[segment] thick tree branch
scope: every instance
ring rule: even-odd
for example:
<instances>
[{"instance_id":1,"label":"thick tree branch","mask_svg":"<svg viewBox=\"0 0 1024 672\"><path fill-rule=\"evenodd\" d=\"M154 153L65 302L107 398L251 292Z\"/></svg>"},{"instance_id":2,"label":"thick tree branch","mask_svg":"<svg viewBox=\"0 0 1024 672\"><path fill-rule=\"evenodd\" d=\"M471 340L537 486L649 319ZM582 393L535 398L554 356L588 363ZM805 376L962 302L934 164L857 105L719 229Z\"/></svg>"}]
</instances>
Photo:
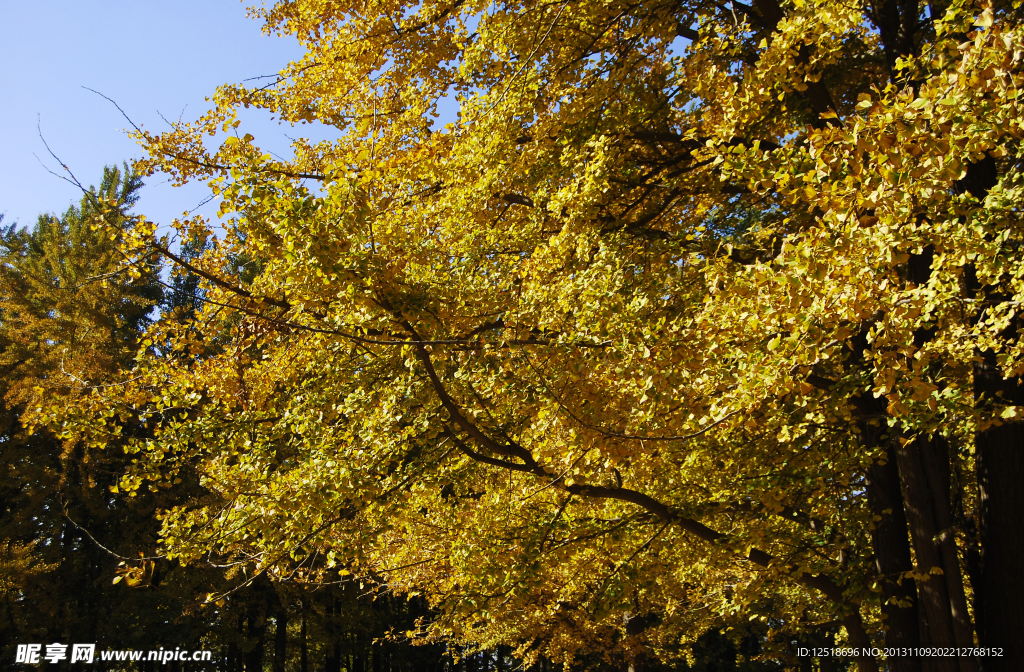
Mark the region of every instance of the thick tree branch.
<instances>
[{"instance_id":1,"label":"thick tree branch","mask_svg":"<svg viewBox=\"0 0 1024 672\"><path fill-rule=\"evenodd\" d=\"M256 297L249 291L228 282L195 266L157 242L153 241L151 246L176 264L184 268L191 273L204 279L225 290L247 299L261 301L281 308L288 309L292 307L290 303L284 300L275 299L271 297Z\"/></svg>"}]
</instances>

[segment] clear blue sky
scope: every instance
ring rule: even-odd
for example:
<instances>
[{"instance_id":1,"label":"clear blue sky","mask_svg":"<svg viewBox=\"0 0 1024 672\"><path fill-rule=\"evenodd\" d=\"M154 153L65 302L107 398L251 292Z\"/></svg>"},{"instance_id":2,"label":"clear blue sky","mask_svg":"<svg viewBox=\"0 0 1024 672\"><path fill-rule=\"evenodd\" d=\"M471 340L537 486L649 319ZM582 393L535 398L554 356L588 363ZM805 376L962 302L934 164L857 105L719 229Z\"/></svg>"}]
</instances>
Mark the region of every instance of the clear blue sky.
<instances>
[{"instance_id":1,"label":"clear blue sky","mask_svg":"<svg viewBox=\"0 0 1024 672\"><path fill-rule=\"evenodd\" d=\"M51 148L86 185L98 182L104 164L118 163L141 154L136 144L122 132L127 123L113 105L81 87L91 87L115 100L135 122L153 130L167 127L159 113L172 120L181 114L192 119L208 108L204 100L218 85L276 72L288 61L301 55L295 39L263 36L259 22L246 18L245 5L237 0L134 0L0 0L0 177L0 210L6 223L32 224L40 212L61 212L81 197L74 187L49 174L36 157L52 169L59 170L37 134L37 122ZM164 224L197 204L209 193L201 186L173 188L156 175L148 180L136 211ZM283 151L289 143L285 135L308 134L267 120L251 131L268 150ZM199 211L212 217L217 207L210 203Z\"/></svg>"}]
</instances>

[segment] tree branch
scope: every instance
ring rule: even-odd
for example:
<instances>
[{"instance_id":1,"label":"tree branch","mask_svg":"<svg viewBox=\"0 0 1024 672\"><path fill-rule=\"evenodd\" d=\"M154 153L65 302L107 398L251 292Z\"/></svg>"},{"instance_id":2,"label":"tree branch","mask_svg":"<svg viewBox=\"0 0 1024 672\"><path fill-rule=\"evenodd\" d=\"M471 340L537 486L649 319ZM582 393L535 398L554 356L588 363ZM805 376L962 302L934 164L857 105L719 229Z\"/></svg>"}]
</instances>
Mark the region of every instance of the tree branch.
<instances>
[{"instance_id":1,"label":"tree branch","mask_svg":"<svg viewBox=\"0 0 1024 672\"><path fill-rule=\"evenodd\" d=\"M500 444L488 437L466 417L448 393L437 374L425 345L415 345L416 353L441 403L455 423L481 446L492 452L521 460L522 464L490 457L473 450L458 441L451 429L445 426L446 433L467 456L482 463L550 479L555 475L536 461L530 452L516 443ZM552 482L553 486L574 496L595 499L608 499L635 504L667 524L673 524L689 534L709 543L724 543L730 540L729 535L719 532L696 520L683 515L649 495L628 488L608 487L574 483ZM827 576L805 574L800 569L781 565L775 556L751 547L742 557L762 567L776 566L788 574L799 584L818 592L836 604L857 607L847 599L842 588ZM843 620L849 632L851 644L860 647L870 647L870 641L862 624L858 610ZM872 658L857 659L862 672L878 669ZM423 340L407 320L400 318L400 322L418 342Z\"/></svg>"}]
</instances>

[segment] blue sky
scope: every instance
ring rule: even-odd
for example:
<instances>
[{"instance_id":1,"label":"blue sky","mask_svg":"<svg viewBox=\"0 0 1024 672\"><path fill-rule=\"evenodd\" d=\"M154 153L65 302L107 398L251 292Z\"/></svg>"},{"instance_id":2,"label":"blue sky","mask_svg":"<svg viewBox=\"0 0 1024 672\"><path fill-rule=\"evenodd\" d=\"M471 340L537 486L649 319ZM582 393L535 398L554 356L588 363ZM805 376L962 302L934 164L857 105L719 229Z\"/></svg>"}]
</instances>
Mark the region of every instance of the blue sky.
<instances>
[{"instance_id":1,"label":"blue sky","mask_svg":"<svg viewBox=\"0 0 1024 672\"><path fill-rule=\"evenodd\" d=\"M6 223L32 224L40 212L61 212L80 197L74 187L49 174L40 161L59 171L37 134L37 122L51 149L87 184L97 183L103 166L140 155L139 147L123 133L127 123L112 104L81 87L90 87L114 99L134 121L152 130L167 127L160 116L194 118L208 108L204 100L218 85L276 72L287 62L302 54L295 39L263 36L259 22L246 18L246 5L236 0L177 0L173 2L146 0L0 0L0 193L0 210ZM199 184L173 189L160 175L149 178L136 211L164 224L199 203L209 192ZM287 135L306 134L268 120L247 127L267 150L282 151L288 147ZM212 216L217 206L208 203L199 212Z\"/></svg>"}]
</instances>

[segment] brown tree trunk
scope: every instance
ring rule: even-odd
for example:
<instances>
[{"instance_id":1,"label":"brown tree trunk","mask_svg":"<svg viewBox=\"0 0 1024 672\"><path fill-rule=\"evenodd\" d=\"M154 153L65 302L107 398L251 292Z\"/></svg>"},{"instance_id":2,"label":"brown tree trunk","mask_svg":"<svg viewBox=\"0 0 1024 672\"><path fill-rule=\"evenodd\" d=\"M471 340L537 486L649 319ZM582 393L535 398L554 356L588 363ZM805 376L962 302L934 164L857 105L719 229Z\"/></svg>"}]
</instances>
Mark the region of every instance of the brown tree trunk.
<instances>
[{"instance_id":1,"label":"brown tree trunk","mask_svg":"<svg viewBox=\"0 0 1024 672\"><path fill-rule=\"evenodd\" d=\"M282 603L279 607L275 615L275 641L274 664L274 672L285 672L287 640L287 634L288 616L286 607Z\"/></svg>"},{"instance_id":2,"label":"brown tree trunk","mask_svg":"<svg viewBox=\"0 0 1024 672\"><path fill-rule=\"evenodd\" d=\"M228 662L228 666L229 672L243 672L243 660L241 648L238 643L237 639L233 639L229 645ZM237 617L237 627L234 634L236 638L244 636L244 631L245 619L243 614Z\"/></svg>"},{"instance_id":3,"label":"brown tree trunk","mask_svg":"<svg viewBox=\"0 0 1024 672\"><path fill-rule=\"evenodd\" d=\"M938 547L947 591L956 647L969 648L974 646L974 635L967 604L962 572L957 549L951 511L950 446L942 436L936 436L931 439L921 443L921 456L931 495L935 524L937 531L934 540ZM959 662L961 672L978 672L977 660L972 657L964 657Z\"/></svg>"},{"instance_id":4,"label":"brown tree trunk","mask_svg":"<svg viewBox=\"0 0 1024 672\"><path fill-rule=\"evenodd\" d=\"M979 585L975 585L975 598L984 613L984 631L979 633L982 646L1002 648L1002 657L985 657L985 672L1017 672L1024 669L1024 427L1019 422L992 427L977 433L975 440L979 493L979 526L981 549ZM1024 391L1018 379L1005 380L997 369L994 354L988 351L975 367L975 393L980 398L991 398L1001 391L1007 404L1024 405Z\"/></svg>"},{"instance_id":5,"label":"brown tree trunk","mask_svg":"<svg viewBox=\"0 0 1024 672\"><path fill-rule=\"evenodd\" d=\"M950 474L950 446L943 436L936 435L929 438L919 436L909 441L899 438L895 446L904 499L904 505L916 557L918 572L928 574L928 579L919 583L921 638L923 645L973 647L973 630L967 606L961 569L952 528ZM911 254L907 267L908 281L923 287L931 280L935 249L929 244L918 254ZM978 672L977 661L972 656L959 659L936 659L924 665L927 671ZM935 328L923 325L914 332L914 346L921 348L934 337Z\"/></svg>"},{"instance_id":6,"label":"brown tree trunk","mask_svg":"<svg viewBox=\"0 0 1024 672\"><path fill-rule=\"evenodd\" d=\"M819 668L820 672L836 672L835 657L828 656L819 658ZM825 642L824 644L826 648L831 648L835 647L835 640L834 633L830 631L825 633ZM898 668L892 666L892 659L890 659L890 672L895 672ZM914 626L916 627L916 620Z\"/></svg>"},{"instance_id":7,"label":"brown tree trunk","mask_svg":"<svg viewBox=\"0 0 1024 672\"><path fill-rule=\"evenodd\" d=\"M1002 656L987 656L984 660L984 672L1016 672L1024 669L1024 575L1024 487L1024 427L1015 423L991 427L978 432L975 437L975 459L979 490L977 519L980 545L979 557L973 559L975 611L984 615L978 630L980 646L1002 648ZM1001 399L1003 404L1024 405L1024 389L1022 377L1004 378L997 365L996 352L977 351L974 367L974 392L977 403ZM957 184L959 191L983 200L998 181L998 168L994 159L988 156L968 166L964 179ZM972 266L967 266L965 276L969 299L983 299L983 305L1007 300L998 291L985 295ZM1001 336L1009 342L1020 334L1019 316Z\"/></svg>"},{"instance_id":8,"label":"brown tree trunk","mask_svg":"<svg viewBox=\"0 0 1024 672\"><path fill-rule=\"evenodd\" d=\"M902 578L904 574L914 569L912 558L897 454L894 446L898 439L884 435L888 430L886 420L888 409L887 401L864 394L855 396L851 400L856 413L861 444L869 452L881 447L885 448L885 462L875 462L866 472L866 492L870 511L879 519L870 535L878 574L882 582L882 612L885 619L885 647L912 648L922 645L920 622L918 588L913 578ZM914 656L888 658L889 672L936 672L929 667L922 667L922 661ZM855 367L860 366L868 346L866 329L850 341L852 352L850 363ZM895 600L907 605L902 607Z\"/></svg>"},{"instance_id":9,"label":"brown tree trunk","mask_svg":"<svg viewBox=\"0 0 1024 672\"><path fill-rule=\"evenodd\" d=\"M308 661L307 617L307 606L306 597L300 599L301 620L300 627L300 672L309 672Z\"/></svg>"},{"instance_id":10,"label":"brown tree trunk","mask_svg":"<svg viewBox=\"0 0 1024 672\"><path fill-rule=\"evenodd\" d=\"M338 641L339 636L334 618L337 600L332 596L328 596L327 601L326 613L327 617L327 631L329 634L329 639L334 644L329 647L325 647L327 650L325 664L325 672L340 672L341 668L341 652L340 645Z\"/></svg>"},{"instance_id":11,"label":"brown tree trunk","mask_svg":"<svg viewBox=\"0 0 1024 672\"><path fill-rule=\"evenodd\" d=\"M922 445L928 441L922 438L898 443L896 449L905 509L910 529L918 572L930 576L917 584L926 632L922 632L922 644L926 646L953 646L955 642L953 625L945 579L941 574L932 574L933 570L942 571L943 567L938 548L934 541L937 532L930 493L921 455ZM935 669L941 672L957 672L959 668L955 659L936 659Z\"/></svg>"},{"instance_id":12,"label":"brown tree trunk","mask_svg":"<svg viewBox=\"0 0 1024 672\"><path fill-rule=\"evenodd\" d=\"M913 570L906 518L904 512L896 453L889 441L886 463L876 463L868 470L867 491L869 506L872 513L880 518L872 532L872 543L877 570L883 582L882 611L885 618L885 647L890 648L911 648L920 646L917 588L913 578L902 578L903 573ZM888 660L891 672L921 672L920 660L916 657L893 657ZM893 600L908 603L905 607L893 604ZM866 428L877 433L877 428Z\"/></svg>"},{"instance_id":13,"label":"brown tree trunk","mask_svg":"<svg viewBox=\"0 0 1024 672\"><path fill-rule=\"evenodd\" d=\"M255 640L255 647L245 655L245 668L246 672L263 672L263 663L265 643L266 622L258 606L254 605L251 609L249 616L249 624L248 633L251 639Z\"/></svg>"}]
</instances>

